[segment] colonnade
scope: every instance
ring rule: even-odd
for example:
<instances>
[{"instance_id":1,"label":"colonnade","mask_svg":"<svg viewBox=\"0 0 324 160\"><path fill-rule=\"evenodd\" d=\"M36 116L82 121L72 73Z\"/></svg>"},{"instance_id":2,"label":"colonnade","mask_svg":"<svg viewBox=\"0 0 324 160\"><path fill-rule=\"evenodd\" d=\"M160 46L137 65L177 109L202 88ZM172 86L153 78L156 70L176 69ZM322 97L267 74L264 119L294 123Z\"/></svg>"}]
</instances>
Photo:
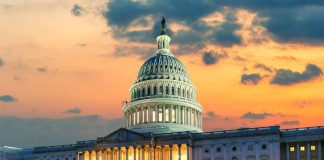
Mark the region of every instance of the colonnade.
<instances>
[{"instance_id":1,"label":"colonnade","mask_svg":"<svg viewBox=\"0 0 324 160\"><path fill-rule=\"evenodd\" d=\"M139 124L154 123L171 123L184 124L199 127L197 128L202 128L202 113L199 111L195 109L188 107L176 105L157 105L153 106L135 106L127 111L126 110L125 116L126 122L126 126L129 127Z\"/></svg>"},{"instance_id":2,"label":"colonnade","mask_svg":"<svg viewBox=\"0 0 324 160\"><path fill-rule=\"evenodd\" d=\"M309 141L307 142L301 142L287 143L286 146L286 160L321 160L322 156L322 146L321 141L313 141L309 142Z\"/></svg>"},{"instance_id":3,"label":"colonnade","mask_svg":"<svg viewBox=\"0 0 324 160\"><path fill-rule=\"evenodd\" d=\"M140 146L133 146L117 147L113 147L100 150L92 150L80 152L77 153L77 160L192 160L192 150L191 146L185 144L179 145L181 144L177 144L175 145L164 145L152 146L148 145Z\"/></svg>"}]
</instances>

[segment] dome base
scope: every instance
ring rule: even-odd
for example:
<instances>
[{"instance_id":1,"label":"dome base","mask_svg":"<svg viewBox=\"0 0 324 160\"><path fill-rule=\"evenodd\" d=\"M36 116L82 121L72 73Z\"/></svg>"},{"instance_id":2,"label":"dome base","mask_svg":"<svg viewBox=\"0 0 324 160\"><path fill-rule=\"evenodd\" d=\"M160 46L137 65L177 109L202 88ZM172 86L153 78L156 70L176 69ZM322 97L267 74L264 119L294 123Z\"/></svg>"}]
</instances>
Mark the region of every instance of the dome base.
<instances>
[{"instance_id":1,"label":"dome base","mask_svg":"<svg viewBox=\"0 0 324 160\"><path fill-rule=\"evenodd\" d=\"M167 123L153 123L149 124L141 124L129 127L128 129L136 132L143 133L151 133L158 134L165 133L182 132L189 131L193 133L197 133L202 132L202 129L197 127L183 124Z\"/></svg>"}]
</instances>

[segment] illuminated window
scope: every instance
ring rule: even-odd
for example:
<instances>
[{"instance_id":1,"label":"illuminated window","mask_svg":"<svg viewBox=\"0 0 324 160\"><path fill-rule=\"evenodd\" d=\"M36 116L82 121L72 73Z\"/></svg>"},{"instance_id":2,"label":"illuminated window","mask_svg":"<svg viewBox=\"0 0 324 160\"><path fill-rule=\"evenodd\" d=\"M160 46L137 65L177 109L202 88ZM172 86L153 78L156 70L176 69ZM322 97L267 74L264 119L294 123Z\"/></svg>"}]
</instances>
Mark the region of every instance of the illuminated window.
<instances>
[{"instance_id":1,"label":"illuminated window","mask_svg":"<svg viewBox=\"0 0 324 160\"><path fill-rule=\"evenodd\" d=\"M315 145L311 145L311 150L314 151L316 150L316 146Z\"/></svg>"},{"instance_id":2,"label":"illuminated window","mask_svg":"<svg viewBox=\"0 0 324 160\"><path fill-rule=\"evenodd\" d=\"M172 117L172 122L175 122L175 109L173 107L171 111Z\"/></svg>"},{"instance_id":3,"label":"illuminated window","mask_svg":"<svg viewBox=\"0 0 324 160\"><path fill-rule=\"evenodd\" d=\"M169 122L169 109L167 107L165 110L165 121L168 122Z\"/></svg>"},{"instance_id":4,"label":"illuminated window","mask_svg":"<svg viewBox=\"0 0 324 160\"><path fill-rule=\"evenodd\" d=\"M295 147L290 147L290 151L293 152L295 151Z\"/></svg>"},{"instance_id":5,"label":"illuminated window","mask_svg":"<svg viewBox=\"0 0 324 160\"><path fill-rule=\"evenodd\" d=\"M305 146L301 146L300 149L300 151L305 151Z\"/></svg>"},{"instance_id":6,"label":"illuminated window","mask_svg":"<svg viewBox=\"0 0 324 160\"><path fill-rule=\"evenodd\" d=\"M152 121L155 122L156 120L156 111L154 109L152 112Z\"/></svg>"}]
</instances>

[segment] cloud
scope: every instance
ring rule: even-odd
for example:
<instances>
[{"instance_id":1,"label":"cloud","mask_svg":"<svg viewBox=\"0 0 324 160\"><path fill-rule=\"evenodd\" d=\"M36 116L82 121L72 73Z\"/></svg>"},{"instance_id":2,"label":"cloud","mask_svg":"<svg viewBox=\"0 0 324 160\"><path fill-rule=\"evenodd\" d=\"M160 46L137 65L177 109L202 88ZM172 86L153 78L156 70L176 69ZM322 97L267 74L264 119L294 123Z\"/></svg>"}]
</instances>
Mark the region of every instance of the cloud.
<instances>
[{"instance_id":1,"label":"cloud","mask_svg":"<svg viewBox=\"0 0 324 160\"><path fill-rule=\"evenodd\" d=\"M195 36L207 43L217 44L223 46L230 47L236 44L242 44L242 37L236 32L243 27L235 19L228 15L234 15L237 9L244 9L256 14L258 19L262 19L257 23L253 23L254 26L259 26L265 29L268 34L275 40L282 43L298 43L315 45L324 44L324 33L321 28L324 28L324 23L320 20L324 19L324 2L320 0L307 1L299 0L290 0L286 1L270 0L265 1L255 0L219 0L211 1L181 0L175 1L171 0L159 1L150 0L144 1L120 0L113 0L107 3L107 10L102 13L109 26L113 27L116 32L127 32L127 28L136 22L140 22L144 25L148 25L148 20L143 17L151 17L154 19L160 19L161 16L164 16L173 23L184 24L190 29L179 37L190 37ZM217 22L218 26L211 26L201 21L205 17L210 15L216 12L220 12L225 13L225 22ZM195 43L195 39L178 38L189 43Z\"/></svg>"},{"instance_id":2,"label":"cloud","mask_svg":"<svg viewBox=\"0 0 324 160\"><path fill-rule=\"evenodd\" d=\"M77 4L73 5L73 6L71 10L71 13L75 16L80 16L84 14L85 13L85 9L79 5Z\"/></svg>"},{"instance_id":3,"label":"cloud","mask_svg":"<svg viewBox=\"0 0 324 160\"><path fill-rule=\"evenodd\" d=\"M17 98L14 97L10 95L2 95L4 96L0 96L0 101L3 102L14 102L18 101Z\"/></svg>"},{"instance_id":4,"label":"cloud","mask_svg":"<svg viewBox=\"0 0 324 160\"><path fill-rule=\"evenodd\" d=\"M4 65L4 61L0 58L0 67Z\"/></svg>"},{"instance_id":5,"label":"cloud","mask_svg":"<svg viewBox=\"0 0 324 160\"><path fill-rule=\"evenodd\" d=\"M233 58L234 60L239 61L246 61L247 59L243 57L239 56L237 56Z\"/></svg>"},{"instance_id":6,"label":"cloud","mask_svg":"<svg viewBox=\"0 0 324 160\"><path fill-rule=\"evenodd\" d=\"M273 114L269 113L256 113L248 112L244 114L241 116L241 119L254 119L259 120L264 119L270 116L273 116Z\"/></svg>"},{"instance_id":7,"label":"cloud","mask_svg":"<svg viewBox=\"0 0 324 160\"><path fill-rule=\"evenodd\" d=\"M272 68L264 64L260 63L256 63L254 66L254 68L258 69L262 69L268 72L273 72Z\"/></svg>"},{"instance_id":8,"label":"cloud","mask_svg":"<svg viewBox=\"0 0 324 160\"><path fill-rule=\"evenodd\" d=\"M162 1L157 1L149 0L144 2L140 1L122 0L113 0L107 3L107 10L102 12L103 17L106 19L107 23L113 30L114 37L120 39L125 39L129 42L150 43L150 44L154 43L154 39L160 32L160 21L162 16L165 16L167 20L167 24L177 24L185 27L185 29L180 29L176 31L169 31L168 35L172 37L172 43L179 45L195 45L203 43L203 45L211 44L218 45L225 47L230 47L236 44L242 44L242 37L236 32L243 27L237 22L236 13L234 10L230 12L224 12L224 22L218 22L218 26L212 26L201 19L217 11L224 11L224 7L216 5L208 1L184 0L176 1L170 0ZM183 54L191 54L196 52L190 51L188 52L183 52ZM133 30L132 27L144 28Z\"/></svg>"},{"instance_id":9,"label":"cloud","mask_svg":"<svg viewBox=\"0 0 324 160\"><path fill-rule=\"evenodd\" d=\"M63 112L63 113L76 114L80 114L81 113L81 109L77 108L72 108L70 109L69 109Z\"/></svg>"},{"instance_id":10,"label":"cloud","mask_svg":"<svg viewBox=\"0 0 324 160\"><path fill-rule=\"evenodd\" d=\"M284 121L280 124L282 125L289 126L293 126L298 125L301 123L298 121Z\"/></svg>"},{"instance_id":11,"label":"cloud","mask_svg":"<svg viewBox=\"0 0 324 160\"><path fill-rule=\"evenodd\" d=\"M242 37L235 32L240 29L243 26L235 21L237 21L235 14L234 16L235 12L233 11L228 13L230 13L231 14L227 14L226 17L226 21L218 27L212 35L212 41L213 41L217 44L222 45L220 46L230 47L234 45L235 44L242 44Z\"/></svg>"},{"instance_id":12,"label":"cloud","mask_svg":"<svg viewBox=\"0 0 324 160\"><path fill-rule=\"evenodd\" d=\"M215 118L217 116L215 112L211 111L210 111L206 113L208 119L209 118Z\"/></svg>"},{"instance_id":13,"label":"cloud","mask_svg":"<svg viewBox=\"0 0 324 160\"><path fill-rule=\"evenodd\" d=\"M209 65L216 64L220 61L219 60L227 57L227 55L225 52L224 54L216 53L215 51L209 50L211 51L205 51L202 56L203 63L206 65Z\"/></svg>"},{"instance_id":14,"label":"cloud","mask_svg":"<svg viewBox=\"0 0 324 160\"><path fill-rule=\"evenodd\" d=\"M48 69L44 67L40 67L36 69L38 70L36 71L44 73L48 72Z\"/></svg>"},{"instance_id":15,"label":"cloud","mask_svg":"<svg viewBox=\"0 0 324 160\"><path fill-rule=\"evenodd\" d=\"M97 115L91 115L89 116L81 116L70 118L51 119L49 118L24 118L8 116L0 116L0 146L7 145L21 147L25 147L68 144L75 143L80 140L86 140L95 139L98 137L102 137L123 126L123 119L106 119Z\"/></svg>"},{"instance_id":16,"label":"cloud","mask_svg":"<svg viewBox=\"0 0 324 160\"><path fill-rule=\"evenodd\" d=\"M117 56L125 56L134 54L135 55L140 55L142 59L146 59L153 56L155 52L155 49L151 47L132 46L128 46L118 45L120 46L116 46L115 49L114 55Z\"/></svg>"},{"instance_id":17,"label":"cloud","mask_svg":"<svg viewBox=\"0 0 324 160\"><path fill-rule=\"evenodd\" d=\"M277 56L274 58L278 59L290 61L295 61L298 59L296 57L290 56Z\"/></svg>"},{"instance_id":18,"label":"cloud","mask_svg":"<svg viewBox=\"0 0 324 160\"><path fill-rule=\"evenodd\" d=\"M253 74L245 74L241 75L241 80L240 82L245 85L251 84L252 85L257 85L262 78L261 78L260 74L256 73L251 73Z\"/></svg>"},{"instance_id":19,"label":"cloud","mask_svg":"<svg viewBox=\"0 0 324 160\"><path fill-rule=\"evenodd\" d=\"M297 83L306 82L314 79L319 77L323 75L323 71L317 66L313 64L308 64L303 72L297 72L287 69L280 69L276 70L276 73L274 77L272 78L271 83L271 84L286 85L292 85Z\"/></svg>"}]
</instances>

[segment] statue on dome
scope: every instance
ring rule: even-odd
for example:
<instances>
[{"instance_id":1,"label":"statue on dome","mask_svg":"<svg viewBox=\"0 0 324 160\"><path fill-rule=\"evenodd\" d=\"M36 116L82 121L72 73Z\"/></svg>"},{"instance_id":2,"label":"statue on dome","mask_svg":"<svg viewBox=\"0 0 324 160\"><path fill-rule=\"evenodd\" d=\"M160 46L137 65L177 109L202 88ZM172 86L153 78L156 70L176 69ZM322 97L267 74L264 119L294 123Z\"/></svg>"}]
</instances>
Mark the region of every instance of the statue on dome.
<instances>
[{"instance_id":1,"label":"statue on dome","mask_svg":"<svg viewBox=\"0 0 324 160\"><path fill-rule=\"evenodd\" d=\"M164 17L162 17L161 24L161 31L160 35L166 35L166 26L165 22L166 22Z\"/></svg>"}]
</instances>

